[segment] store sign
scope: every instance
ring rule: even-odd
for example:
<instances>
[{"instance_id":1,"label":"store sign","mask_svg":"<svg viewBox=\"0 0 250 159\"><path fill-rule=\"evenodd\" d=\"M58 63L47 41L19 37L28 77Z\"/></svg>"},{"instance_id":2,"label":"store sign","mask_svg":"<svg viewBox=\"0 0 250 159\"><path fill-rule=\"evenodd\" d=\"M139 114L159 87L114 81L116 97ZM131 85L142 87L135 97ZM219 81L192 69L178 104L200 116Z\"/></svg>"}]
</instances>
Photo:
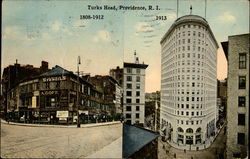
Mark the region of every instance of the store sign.
<instances>
[{"instance_id":1,"label":"store sign","mask_svg":"<svg viewBox=\"0 0 250 159\"><path fill-rule=\"evenodd\" d=\"M68 119L66 118L62 118L64 117L58 119L61 121L63 121L61 120L65 121Z\"/></svg>"},{"instance_id":2,"label":"store sign","mask_svg":"<svg viewBox=\"0 0 250 159\"><path fill-rule=\"evenodd\" d=\"M66 80L66 76L59 76L57 77L47 77L42 79L44 83L45 82L57 81L61 81Z\"/></svg>"},{"instance_id":3,"label":"store sign","mask_svg":"<svg viewBox=\"0 0 250 159\"><path fill-rule=\"evenodd\" d=\"M41 91L41 95L52 95L59 94L59 92L57 91Z\"/></svg>"},{"instance_id":4,"label":"store sign","mask_svg":"<svg viewBox=\"0 0 250 159\"><path fill-rule=\"evenodd\" d=\"M79 110L79 114L83 114L88 115L88 111L85 111Z\"/></svg>"},{"instance_id":5,"label":"store sign","mask_svg":"<svg viewBox=\"0 0 250 159\"><path fill-rule=\"evenodd\" d=\"M68 118L69 114L69 112L67 111L57 111L56 117L59 118Z\"/></svg>"},{"instance_id":6,"label":"store sign","mask_svg":"<svg viewBox=\"0 0 250 159\"><path fill-rule=\"evenodd\" d=\"M34 91L33 95L34 93L34 96L39 96L39 91Z\"/></svg>"},{"instance_id":7,"label":"store sign","mask_svg":"<svg viewBox=\"0 0 250 159\"><path fill-rule=\"evenodd\" d=\"M36 108L37 99L36 96L33 96L32 99L32 108Z\"/></svg>"}]
</instances>

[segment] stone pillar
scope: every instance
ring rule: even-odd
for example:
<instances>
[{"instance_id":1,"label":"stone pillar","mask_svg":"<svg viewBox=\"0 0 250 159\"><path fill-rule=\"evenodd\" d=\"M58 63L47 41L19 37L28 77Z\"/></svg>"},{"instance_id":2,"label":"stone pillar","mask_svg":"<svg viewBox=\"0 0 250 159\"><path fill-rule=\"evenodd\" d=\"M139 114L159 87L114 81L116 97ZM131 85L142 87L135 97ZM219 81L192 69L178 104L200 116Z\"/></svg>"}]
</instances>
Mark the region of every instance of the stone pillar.
<instances>
[{"instance_id":1,"label":"stone pillar","mask_svg":"<svg viewBox=\"0 0 250 159\"><path fill-rule=\"evenodd\" d=\"M193 145L196 145L196 134L194 132L193 139Z\"/></svg>"},{"instance_id":2,"label":"stone pillar","mask_svg":"<svg viewBox=\"0 0 250 159\"><path fill-rule=\"evenodd\" d=\"M186 145L186 133L184 133L183 136L183 145Z\"/></svg>"}]
</instances>

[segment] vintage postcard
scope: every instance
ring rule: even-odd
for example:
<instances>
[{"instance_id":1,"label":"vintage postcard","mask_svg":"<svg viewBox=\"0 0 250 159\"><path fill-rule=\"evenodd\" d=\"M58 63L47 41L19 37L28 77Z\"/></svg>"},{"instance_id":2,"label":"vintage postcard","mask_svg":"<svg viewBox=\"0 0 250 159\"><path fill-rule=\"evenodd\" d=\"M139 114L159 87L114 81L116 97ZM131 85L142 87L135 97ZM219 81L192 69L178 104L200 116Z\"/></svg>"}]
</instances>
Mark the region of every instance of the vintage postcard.
<instances>
[{"instance_id":1,"label":"vintage postcard","mask_svg":"<svg viewBox=\"0 0 250 159\"><path fill-rule=\"evenodd\" d=\"M243 0L135 0L2 0L2 35L0 91L1 125L1 158L97 158L170 159L174 158L185 159L217 159L248 158L249 152L249 11L249 1Z\"/></svg>"}]
</instances>

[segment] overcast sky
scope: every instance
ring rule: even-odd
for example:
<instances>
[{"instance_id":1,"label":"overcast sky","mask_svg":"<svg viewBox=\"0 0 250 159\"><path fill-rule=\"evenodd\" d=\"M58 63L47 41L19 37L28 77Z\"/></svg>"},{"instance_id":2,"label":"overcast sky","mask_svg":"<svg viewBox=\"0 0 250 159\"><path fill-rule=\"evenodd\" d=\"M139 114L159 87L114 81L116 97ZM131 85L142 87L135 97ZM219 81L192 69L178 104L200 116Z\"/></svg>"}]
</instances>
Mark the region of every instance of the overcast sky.
<instances>
[{"instance_id":1,"label":"overcast sky","mask_svg":"<svg viewBox=\"0 0 250 159\"><path fill-rule=\"evenodd\" d=\"M82 1L74 0L70 1L62 0L41 1L29 0L7 0L2 2L2 68L14 63L17 58L20 64L30 64L39 67L42 60L49 61L49 68L59 65L71 71L76 71L76 65L77 55L81 56L82 63L80 66L80 70L86 73L105 75L109 73L109 69L122 65L123 61L130 62L134 62L134 49L142 62L149 64L146 73L146 92L150 92L160 90L160 60L161 51L160 41L171 25L177 19L176 8L177 0L131 1L112 0L106 1L90 1L86 0ZM231 35L249 33L249 5L247 0L219 0L207 0L207 20L220 46L218 52L217 79L225 79L227 75L227 63L223 52L221 48L220 42L225 41ZM190 5L192 5L192 14L196 15L205 16L205 0L179 0L179 10L178 17L185 15L190 14ZM145 7L158 5L161 10L132 11L92 10L88 10L88 5L99 6L107 5L112 6L117 6L121 5L128 6L145 6ZM104 20L81 20L79 15L104 15ZM167 16L167 20L155 20L157 15L162 15Z\"/></svg>"}]
</instances>

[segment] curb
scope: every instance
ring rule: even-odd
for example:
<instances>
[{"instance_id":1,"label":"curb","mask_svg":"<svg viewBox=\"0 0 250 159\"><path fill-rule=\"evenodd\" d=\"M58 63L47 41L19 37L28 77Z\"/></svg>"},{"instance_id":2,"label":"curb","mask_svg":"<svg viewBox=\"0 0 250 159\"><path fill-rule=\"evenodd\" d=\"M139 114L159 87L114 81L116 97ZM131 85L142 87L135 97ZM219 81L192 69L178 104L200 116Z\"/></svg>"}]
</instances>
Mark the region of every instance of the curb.
<instances>
[{"instance_id":1,"label":"curb","mask_svg":"<svg viewBox=\"0 0 250 159\"><path fill-rule=\"evenodd\" d=\"M19 123L9 122L9 123L3 120L1 120L1 124L15 125L20 126L36 127L46 127L61 128L77 128L77 125L67 125L69 126L63 125L52 125L36 124L31 124ZM117 124L121 123L120 121L117 121L113 122L101 123L85 124L81 124L81 127L79 128L86 128L93 127L104 126Z\"/></svg>"}]
</instances>

